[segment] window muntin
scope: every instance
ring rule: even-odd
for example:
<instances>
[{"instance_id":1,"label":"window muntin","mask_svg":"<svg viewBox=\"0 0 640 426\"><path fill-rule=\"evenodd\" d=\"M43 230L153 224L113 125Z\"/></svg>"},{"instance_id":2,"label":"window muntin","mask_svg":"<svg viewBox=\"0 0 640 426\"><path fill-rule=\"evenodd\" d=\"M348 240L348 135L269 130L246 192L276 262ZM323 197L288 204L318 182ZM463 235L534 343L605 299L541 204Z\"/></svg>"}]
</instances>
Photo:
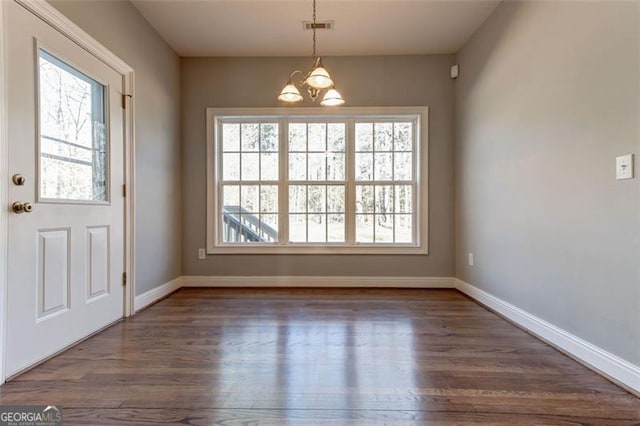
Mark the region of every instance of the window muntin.
<instances>
[{"instance_id":1,"label":"window muntin","mask_svg":"<svg viewBox=\"0 0 640 426\"><path fill-rule=\"evenodd\" d=\"M216 166L210 176L217 189L211 193L209 208L217 213L208 234L209 252L233 252L318 253L323 252L426 253L426 187L420 191L419 186L426 185L426 172L426 112L425 108L399 108L403 113L342 115L298 114L302 109L291 109L291 114L283 115L283 110L258 109L255 115L248 110L232 109L228 115L213 109L208 110L210 137L214 139L210 159ZM245 217L254 216L254 231L266 223L275 236L258 241L229 238L223 208L228 208L233 202L244 208ZM242 180L242 154L277 154L278 179L266 178L253 158L253 170L249 180ZM252 137L263 123L271 123L279 139L278 148L260 149L260 137ZM243 202L240 187L249 185L274 186L268 204L276 206L270 211L263 208L259 187L245 189L252 198ZM242 127L250 122L254 126L243 149ZM236 154L237 161L229 163L223 154ZM233 124L237 130L227 142L226 135ZM234 168L239 171L225 175L225 168ZM242 247L257 247L256 251L247 251ZM424 147L420 147L420 137L424 138ZM425 170L421 170L420 162L425 162Z\"/></svg>"}]
</instances>

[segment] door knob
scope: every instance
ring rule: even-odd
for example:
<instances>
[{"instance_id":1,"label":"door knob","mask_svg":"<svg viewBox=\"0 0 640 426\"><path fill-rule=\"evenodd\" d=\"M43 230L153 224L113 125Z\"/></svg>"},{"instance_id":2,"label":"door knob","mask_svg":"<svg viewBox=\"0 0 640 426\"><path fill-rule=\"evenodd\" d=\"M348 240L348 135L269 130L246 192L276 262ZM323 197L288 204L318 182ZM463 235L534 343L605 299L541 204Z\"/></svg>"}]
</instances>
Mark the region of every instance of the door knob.
<instances>
[{"instance_id":1,"label":"door knob","mask_svg":"<svg viewBox=\"0 0 640 426\"><path fill-rule=\"evenodd\" d=\"M17 201L12 204L12 211L17 214L24 213L28 213L32 212L33 208L32 204L27 202L22 203L22 202Z\"/></svg>"}]
</instances>

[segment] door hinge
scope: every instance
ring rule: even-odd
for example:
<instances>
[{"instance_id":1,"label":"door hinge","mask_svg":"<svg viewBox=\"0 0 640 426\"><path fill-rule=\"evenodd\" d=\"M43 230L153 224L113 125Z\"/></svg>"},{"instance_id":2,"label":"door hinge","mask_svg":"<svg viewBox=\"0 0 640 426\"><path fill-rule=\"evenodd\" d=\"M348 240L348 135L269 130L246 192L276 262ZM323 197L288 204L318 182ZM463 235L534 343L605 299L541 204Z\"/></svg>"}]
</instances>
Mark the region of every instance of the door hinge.
<instances>
[{"instance_id":1,"label":"door hinge","mask_svg":"<svg viewBox=\"0 0 640 426\"><path fill-rule=\"evenodd\" d=\"M122 108L125 109L126 109L126 99L127 97L132 98L132 95L126 94L122 94Z\"/></svg>"},{"instance_id":2,"label":"door hinge","mask_svg":"<svg viewBox=\"0 0 640 426\"><path fill-rule=\"evenodd\" d=\"M126 197L126 185L123 184L122 187L122 196L125 197Z\"/></svg>"},{"instance_id":3,"label":"door hinge","mask_svg":"<svg viewBox=\"0 0 640 426\"><path fill-rule=\"evenodd\" d=\"M125 286L127 285L127 276L126 272L123 272L122 277L122 285Z\"/></svg>"}]
</instances>

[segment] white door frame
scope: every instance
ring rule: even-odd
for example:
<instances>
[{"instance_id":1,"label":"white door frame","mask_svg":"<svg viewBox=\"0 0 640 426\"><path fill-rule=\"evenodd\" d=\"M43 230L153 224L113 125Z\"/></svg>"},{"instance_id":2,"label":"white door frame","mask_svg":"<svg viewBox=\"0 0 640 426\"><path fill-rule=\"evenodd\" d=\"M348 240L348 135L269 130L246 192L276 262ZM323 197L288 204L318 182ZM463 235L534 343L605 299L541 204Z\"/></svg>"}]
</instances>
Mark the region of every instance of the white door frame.
<instances>
[{"instance_id":1,"label":"white door frame","mask_svg":"<svg viewBox=\"0 0 640 426\"><path fill-rule=\"evenodd\" d=\"M135 233L134 210L135 145L134 130L134 69L128 65L60 12L44 0L12 0L24 7L123 76L123 93L127 95L122 101L127 103L124 117L125 183L126 187L125 208L125 271L127 278L125 297L124 316L128 317L135 313L134 237ZM10 2L0 0L0 28L0 64L0 107L0 312L0 385L6 381L6 339L8 291L7 272L9 199L8 198L9 179L8 166L8 103L6 85L7 71L6 24L6 5ZM114 194L120 189L114 188Z\"/></svg>"}]
</instances>

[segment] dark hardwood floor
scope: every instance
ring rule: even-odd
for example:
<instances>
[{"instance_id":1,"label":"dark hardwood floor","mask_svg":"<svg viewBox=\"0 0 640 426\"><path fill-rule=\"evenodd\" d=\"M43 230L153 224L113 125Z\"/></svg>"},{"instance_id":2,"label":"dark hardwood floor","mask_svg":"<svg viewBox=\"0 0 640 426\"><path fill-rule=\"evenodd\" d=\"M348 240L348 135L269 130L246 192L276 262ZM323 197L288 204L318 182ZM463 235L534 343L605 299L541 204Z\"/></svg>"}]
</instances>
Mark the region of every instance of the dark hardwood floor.
<instances>
[{"instance_id":1,"label":"dark hardwood floor","mask_svg":"<svg viewBox=\"0 0 640 426\"><path fill-rule=\"evenodd\" d=\"M377 424L442 424L569 425L582 424L623 425L640 424L640 400L453 290L229 289L183 289L131 319L123 321L0 387L1 404L63 404L65 424L97 425L102 424L298 424L302 425Z\"/></svg>"}]
</instances>

